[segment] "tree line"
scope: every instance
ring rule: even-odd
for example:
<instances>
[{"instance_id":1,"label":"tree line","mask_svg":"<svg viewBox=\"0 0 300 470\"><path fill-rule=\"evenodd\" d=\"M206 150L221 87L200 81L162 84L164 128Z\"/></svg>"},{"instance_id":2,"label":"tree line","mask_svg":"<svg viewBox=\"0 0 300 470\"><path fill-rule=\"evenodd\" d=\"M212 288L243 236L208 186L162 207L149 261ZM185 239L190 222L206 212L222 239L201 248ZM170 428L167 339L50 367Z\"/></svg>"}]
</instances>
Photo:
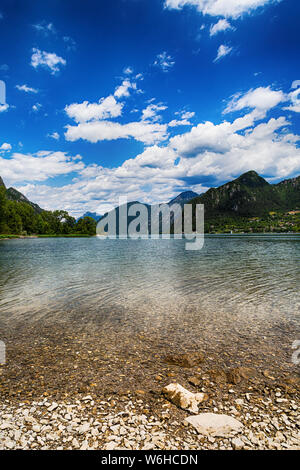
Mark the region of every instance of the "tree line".
<instances>
[{"instance_id":1,"label":"tree line","mask_svg":"<svg viewBox=\"0 0 300 470\"><path fill-rule=\"evenodd\" d=\"M77 221L74 217L70 216L67 211L60 210L52 211L42 211L38 214L29 203L9 200L6 194L6 189L2 186L0 189L0 234L30 235L34 234L41 235L61 235L82 234L91 236L96 234L96 221L90 217L85 217Z\"/></svg>"}]
</instances>

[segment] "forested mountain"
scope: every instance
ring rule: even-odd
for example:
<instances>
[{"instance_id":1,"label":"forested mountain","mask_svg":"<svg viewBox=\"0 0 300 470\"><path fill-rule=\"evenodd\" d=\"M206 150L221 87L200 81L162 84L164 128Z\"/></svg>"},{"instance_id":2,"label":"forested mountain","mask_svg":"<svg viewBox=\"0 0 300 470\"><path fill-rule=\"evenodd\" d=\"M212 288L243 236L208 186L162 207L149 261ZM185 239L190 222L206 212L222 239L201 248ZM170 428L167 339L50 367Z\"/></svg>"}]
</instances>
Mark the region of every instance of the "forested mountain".
<instances>
[{"instance_id":1,"label":"forested mountain","mask_svg":"<svg viewBox=\"0 0 300 470\"><path fill-rule=\"evenodd\" d=\"M300 231L300 177L283 181L277 184L270 184L254 171L249 171L238 178L217 188L212 188L200 195L193 197L196 193L189 191L183 193L168 203L170 207L175 203L183 204L204 204L205 212L205 232L237 232L292 231L296 232ZM147 206L148 212L148 221L149 233L151 233L150 206ZM195 220L193 216L193 229L196 229ZM128 217L128 224L135 218ZM173 215L171 211L171 225L173 225ZM119 208L116 208L117 218L118 219ZM131 207L132 203L128 203L127 208Z\"/></svg>"},{"instance_id":2,"label":"forested mountain","mask_svg":"<svg viewBox=\"0 0 300 470\"><path fill-rule=\"evenodd\" d=\"M68 212L60 210L54 211L46 211L42 209L37 205L28 200L23 194L13 188L6 189L5 184L0 176L0 234L4 234L8 235L12 234L21 235L41 234L50 235L60 235L81 234L94 235L96 230L96 223L91 217L85 217L76 222L75 218L70 216Z\"/></svg>"},{"instance_id":3,"label":"forested mountain","mask_svg":"<svg viewBox=\"0 0 300 470\"><path fill-rule=\"evenodd\" d=\"M263 178L254 171L249 171L238 178L217 188L211 188L205 193L192 200L190 203L195 204L204 204L205 208L205 216L208 217L221 215L223 216L257 217L262 216L271 211L282 211L300 208L300 176L293 179L286 180L278 184L270 184Z\"/></svg>"}]
</instances>

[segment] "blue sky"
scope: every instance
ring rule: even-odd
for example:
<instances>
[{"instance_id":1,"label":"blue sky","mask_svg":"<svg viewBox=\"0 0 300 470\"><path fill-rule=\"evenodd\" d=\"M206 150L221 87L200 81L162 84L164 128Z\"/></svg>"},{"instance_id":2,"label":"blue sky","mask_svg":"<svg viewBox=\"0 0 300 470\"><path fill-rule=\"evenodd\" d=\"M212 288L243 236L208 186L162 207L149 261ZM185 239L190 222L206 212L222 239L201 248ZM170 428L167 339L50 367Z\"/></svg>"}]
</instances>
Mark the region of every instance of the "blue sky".
<instances>
[{"instance_id":1,"label":"blue sky","mask_svg":"<svg viewBox=\"0 0 300 470\"><path fill-rule=\"evenodd\" d=\"M300 1L294 0L114 0L55 0L40 2L32 0L0 0L0 79L6 83L6 101L0 104L0 174L7 184L18 188L32 200L47 209L63 208L76 216L88 210L102 213L118 203L119 195L149 203L167 201L180 192L189 189L202 192L253 168L272 182L300 174L299 122L300 102L299 36Z\"/></svg>"}]
</instances>

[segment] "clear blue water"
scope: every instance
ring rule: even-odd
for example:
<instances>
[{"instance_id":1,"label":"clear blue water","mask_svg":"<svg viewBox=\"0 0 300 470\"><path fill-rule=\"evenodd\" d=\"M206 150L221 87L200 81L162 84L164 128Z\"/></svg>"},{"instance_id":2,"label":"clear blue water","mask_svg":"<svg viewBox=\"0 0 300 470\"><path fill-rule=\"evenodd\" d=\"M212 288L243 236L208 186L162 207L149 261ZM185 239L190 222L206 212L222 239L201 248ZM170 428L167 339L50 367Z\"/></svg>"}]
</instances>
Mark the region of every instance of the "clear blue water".
<instances>
[{"instance_id":1,"label":"clear blue water","mask_svg":"<svg viewBox=\"0 0 300 470\"><path fill-rule=\"evenodd\" d=\"M95 238L71 239L67 238L8 240L0 241L0 327L5 328L26 322L81 322L86 326L95 323L105 325L106 331L119 325L126 334L142 330L160 341L177 341L183 344L197 344L200 336L212 344L231 341L254 340L265 337L270 341L285 342L284 347L288 351L292 340L300 339L299 317L300 257L300 237L289 235L245 235L239 236L206 236L204 248L200 251L185 251L185 240L106 240Z\"/></svg>"}]
</instances>

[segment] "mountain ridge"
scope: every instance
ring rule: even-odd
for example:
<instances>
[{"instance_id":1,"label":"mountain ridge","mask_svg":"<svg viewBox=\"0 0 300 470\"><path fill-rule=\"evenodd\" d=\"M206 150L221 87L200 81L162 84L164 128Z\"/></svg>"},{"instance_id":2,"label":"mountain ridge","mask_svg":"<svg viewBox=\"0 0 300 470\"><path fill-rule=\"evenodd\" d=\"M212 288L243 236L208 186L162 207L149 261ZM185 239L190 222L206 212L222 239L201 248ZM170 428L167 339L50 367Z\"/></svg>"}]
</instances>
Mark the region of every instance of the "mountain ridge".
<instances>
[{"instance_id":1,"label":"mountain ridge","mask_svg":"<svg viewBox=\"0 0 300 470\"><path fill-rule=\"evenodd\" d=\"M270 184L263 178L254 171L250 171L243 174L234 180L226 183L218 188L211 188L206 192L193 199L189 204L204 204L206 217L215 216L219 214L226 215L247 217L264 215L268 212L276 210L290 210L300 208L300 176L290 179L285 180L276 184Z\"/></svg>"}]
</instances>

